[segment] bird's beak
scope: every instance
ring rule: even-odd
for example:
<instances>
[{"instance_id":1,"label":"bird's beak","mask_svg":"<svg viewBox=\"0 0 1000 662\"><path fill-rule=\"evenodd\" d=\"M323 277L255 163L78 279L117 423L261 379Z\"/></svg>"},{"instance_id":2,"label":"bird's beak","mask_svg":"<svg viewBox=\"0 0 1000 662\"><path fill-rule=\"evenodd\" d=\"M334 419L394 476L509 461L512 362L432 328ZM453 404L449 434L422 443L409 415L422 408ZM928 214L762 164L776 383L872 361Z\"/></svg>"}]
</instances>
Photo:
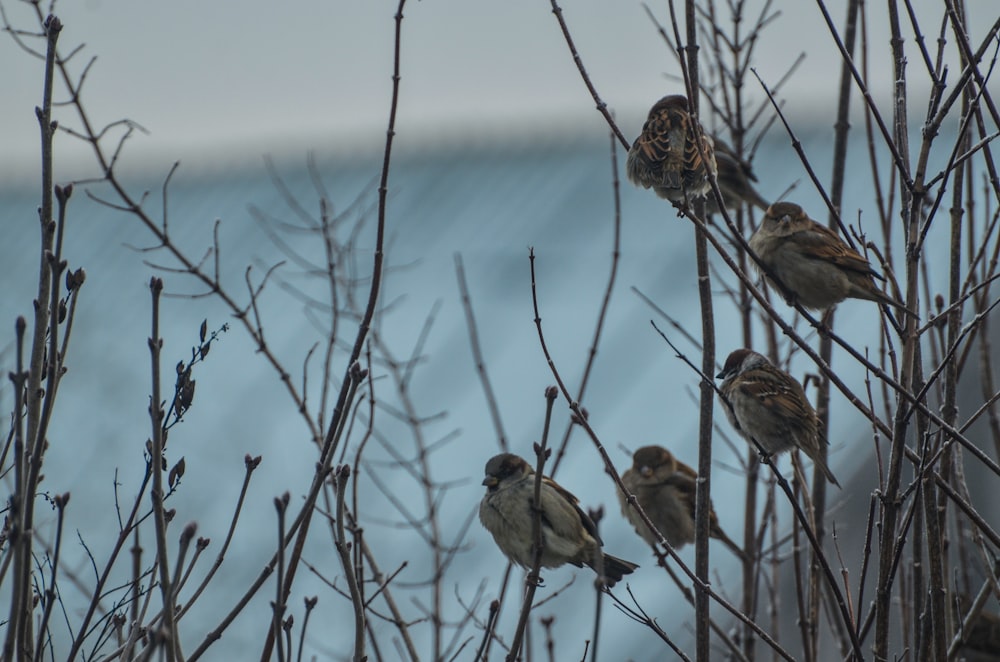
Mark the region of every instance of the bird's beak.
<instances>
[{"instance_id":1,"label":"bird's beak","mask_svg":"<svg viewBox=\"0 0 1000 662\"><path fill-rule=\"evenodd\" d=\"M639 470L640 475L645 478L649 478L653 473L651 468L647 466L642 466Z\"/></svg>"},{"instance_id":2,"label":"bird's beak","mask_svg":"<svg viewBox=\"0 0 1000 662\"><path fill-rule=\"evenodd\" d=\"M482 485L492 488L496 486L498 482L497 478L493 476L488 476L482 481Z\"/></svg>"},{"instance_id":3,"label":"bird's beak","mask_svg":"<svg viewBox=\"0 0 1000 662\"><path fill-rule=\"evenodd\" d=\"M723 379L725 376L725 370L721 371L714 377L717 379Z\"/></svg>"}]
</instances>

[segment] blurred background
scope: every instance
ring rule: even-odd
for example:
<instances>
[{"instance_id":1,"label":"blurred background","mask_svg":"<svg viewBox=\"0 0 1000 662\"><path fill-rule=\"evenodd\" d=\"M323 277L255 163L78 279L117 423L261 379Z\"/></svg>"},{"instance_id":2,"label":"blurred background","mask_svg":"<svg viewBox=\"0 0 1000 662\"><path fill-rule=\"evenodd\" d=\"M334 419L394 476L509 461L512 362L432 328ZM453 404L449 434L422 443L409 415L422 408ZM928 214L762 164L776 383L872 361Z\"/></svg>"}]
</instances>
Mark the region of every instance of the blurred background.
<instances>
[{"instance_id":1,"label":"blurred background","mask_svg":"<svg viewBox=\"0 0 1000 662\"><path fill-rule=\"evenodd\" d=\"M399 357L408 357L431 321L410 389L430 440L450 439L434 453L434 479L452 484L439 503L446 536L459 536L481 497L482 466L499 448L473 362L455 271L456 254L463 260L484 354L511 449L527 457L541 433L545 387L554 381L543 359L532 318L528 247L535 248L539 304L549 347L571 389L579 383L610 270L614 236L614 179L624 179L622 150L613 169L608 127L586 92L547 2L426 0L408 3L403 24L401 93L387 217L389 271L381 299L380 335ZM223 282L239 293L247 264L259 275L286 257L251 211L280 220L294 216L271 176L275 174L307 210L317 214L319 196L306 165L310 152L336 211L374 206L390 98L395 4L381 1L266 3L161 3L92 0L60 6L62 53L86 43L74 60L78 72L95 56L85 87L86 106L98 126L127 116L148 130L129 139L118 169L157 216L164 176L180 160L169 190L169 217L174 239L194 256L206 254L218 218ZM88 200L81 190L71 201L66 256L87 272L45 471L48 489L71 492L81 537L99 559L114 532L115 468L123 495L134 491L148 429L148 281L166 256L141 251L152 239L133 219ZM214 589L181 628L197 642L268 559L275 535L270 500L287 489L299 503L313 469L315 450L280 381L239 327L232 328L197 372L198 397L185 422L170 434L170 455L187 459L185 483L171 501L181 522L197 520L200 534L221 541L243 476L243 454L264 455L246 507L256 517L243 523ZM697 380L649 325L653 318L696 363L697 352L632 290L641 291L695 336L701 334L690 224L654 195L621 182L621 263L585 404L592 424L622 471L636 447L657 442L696 465ZM0 223L0 326L30 312L37 274L38 132L33 108L40 102L42 64L5 36L0 42L5 94L0 95ZM664 94L682 91L678 65L641 5L590 0L565 4L565 17L593 82L629 140L637 134L650 104ZM813 3L774 2L776 17L756 46L754 68L768 86L775 86L800 54L806 57L780 92L784 110L821 181L829 182L839 53ZM615 492L590 441L576 432L557 479L589 506L603 505L605 549L644 566L629 579L638 599L681 646L689 645L691 609L663 578L648 549L619 515ZM847 489L830 496L838 533L853 541L863 534L868 497L877 483L869 425L836 392L829 463ZM292 262L260 300L270 347L300 381L305 354L322 336L303 303L279 283L314 292L323 285ZM481 588L478 618L496 593L507 562L474 520L445 582L448 617L457 621ZM827 215L780 124L766 132L753 156L761 194L770 201L786 194L824 220ZM361 522L386 571L411 562L399 579L403 591L427 579L427 558L414 558L411 530L362 473L371 520ZM551 604L561 656L579 656L589 632L593 598L590 572L565 568L544 573L546 591L576 581ZM179 297L165 301L165 363L189 358L202 319L213 329L234 321L215 299ZM302 596L319 594L322 623L307 636L307 650L323 658L346 656L351 623L336 618L348 601L305 576L289 605L300 610ZM718 436L712 492L722 526L739 541L742 529L742 442L732 449ZM657 638L606 605L603 659L663 660ZM264 590L213 649L235 656L259 654L259 630L271 616ZM892 78L883 8L870 10L869 77L876 102L890 98ZM837 326L855 347L875 346L879 310L867 302L848 301L838 309ZM57 182L93 177L98 173L86 146L62 134L55 145ZM868 175L848 179L844 219L875 234L874 192ZM726 275L717 284L717 346L722 357L741 343L738 312L723 292ZM416 489L384 448L373 448L369 467L402 495ZM912 122L922 120L929 87L909 33ZM376 419L385 442L407 458L415 452L406 427L384 412ZM712 545L720 586L737 599L738 564L722 546ZM339 568L327 536L314 535L306 558L332 579ZM944 8L935 0L914 0L924 35L936 35ZM166 290L178 296L204 292L191 278L167 273ZM35 29L28 7L5 2L7 20L17 28ZM867 169L865 136L854 130L848 160ZM994 0L968 2L981 24L996 17ZM864 372L835 356L845 381L861 388ZM283 237L304 254L323 255L310 236ZM0 366L12 368L12 332L0 334ZM568 424L568 410L557 402L552 435L559 440ZM509 638L517 611L510 598L498 631ZM375 220L358 238L365 273ZM757 109L766 97L758 85L747 83L747 108ZM811 367L797 357L791 370L800 380ZM56 117L69 128L79 122L65 107ZM9 411L13 393L4 381L0 402ZM765 3L748 1L746 14L755 19ZM427 646L427 629L413 626L418 645ZM78 571L88 577L87 561L77 547ZM417 620L421 609L406 599L406 608ZM664 6L656 5L658 21L669 22Z\"/></svg>"}]
</instances>

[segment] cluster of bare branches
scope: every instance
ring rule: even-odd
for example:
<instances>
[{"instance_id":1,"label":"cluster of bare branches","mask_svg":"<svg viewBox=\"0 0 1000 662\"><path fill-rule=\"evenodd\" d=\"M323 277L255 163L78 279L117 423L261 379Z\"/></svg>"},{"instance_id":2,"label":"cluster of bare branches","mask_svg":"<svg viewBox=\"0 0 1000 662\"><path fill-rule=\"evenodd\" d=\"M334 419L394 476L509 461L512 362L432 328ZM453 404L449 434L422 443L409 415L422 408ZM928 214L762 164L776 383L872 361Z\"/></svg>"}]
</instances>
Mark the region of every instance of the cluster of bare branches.
<instances>
[{"instance_id":1,"label":"cluster of bare branches","mask_svg":"<svg viewBox=\"0 0 1000 662\"><path fill-rule=\"evenodd\" d=\"M699 390L699 445L694 567L686 565L627 489L583 405L619 272L621 216L618 149L631 146L589 77L560 5L550 4L583 80L611 130L612 239L610 269L579 385L569 385L550 353L538 301L534 251L527 257L538 337L556 385L545 391L545 422L537 445L536 515L541 473L557 473L573 433L582 431L598 451L610 477L654 536L657 564L692 606L681 619L695 625L693 653L623 584L614 591L597 582L593 629L573 642L553 637L553 618L539 610L566 587L539 589L541 517L534 520L535 563L523 577L510 564L498 580L469 591L470 580L453 572L476 512L446 527L441 514L453 485L442 477L438 458L457 433L437 434L440 412L425 413L412 389L437 312L432 310L404 353L390 343L393 302L384 302L390 172L402 70L403 0L396 9L392 93L380 175L340 212L311 162L316 204L300 201L272 165L271 174L291 220L252 206L251 213L283 258L244 269L242 282L231 283L221 257L217 223L203 254L186 251L171 232L166 202L175 165L164 179L160 212L123 182L117 162L137 124L123 119L102 126L88 114L84 90L92 60L74 74L81 49L59 50L60 20L32 3L38 27L24 30L3 19L8 35L46 64L38 113L43 158L38 287L33 319L17 319L10 379L15 397L0 464L8 494L0 543L0 596L10 605L3 626L3 659L211 659L228 629L260 595L271 603L260 636L261 659L297 660L309 655L308 628L319 601L335 601L351 636L321 644L343 659L530 659L536 655L617 660L625 654L597 644L608 613L653 632L662 645L648 659L957 659L983 649L997 656L998 535L970 474L994 486L1000 474L1000 424L991 323L1000 258L1000 185L992 152L1000 115L988 89L1000 34L1000 19L973 39L962 0L944 0L935 52L924 43L922 17L908 1L887 5L895 70L892 109L877 106L868 85L869 39L864 3L850 0L843 28L817 2L842 61L830 183L823 182L779 103L783 81L760 81L752 67L758 38L781 20L770 0L752 17L740 0L669 3L667 15L648 14L676 59L692 111L747 164L768 132L782 132L800 157L804 175L827 204L829 224L882 268L911 312L895 320L883 309L878 336L860 348L839 333L832 311L819 319L793 300L787 306L758 280L747 240L760 221L752 205L729 209L713 181L718 214L707 215L704 199L663 209L694 224L701 326L664 316L674 330L662 336L689 367ZM66 560L65 532L87 526L71 512L69 493L51 494L40 485L46 454L67 452L51 431L85 271L72 265L72 246L63 241L75 189L98 203L125 214L148 233L150 259L149 436L137 446L142 468L116 484L116 536L103 557L83 546L94 577L82 578ZM261 458L248 455L229 525L212 562L212 539L170 506L191 459L175 458L169 440L197 400L195 376L211 367L210 350L232 329L246 333L281 385L316 449L306 484L274 497L274 546L264 567L238 594L216 589ZM783 367L808 374L825 437L834 412L867 421L874 461L844 486L848 509L862 493L863 536L845 545L821 473L808 480L797 461L791 481L753 447L745 452L744 526L739 586L718 587L710 578L709 544L713 439L727 438L712 376L717 371L715 309L731 304L742 315L737 346L753 347ZM173 281L201 288L193 297L213 299L232 324L201 324L170 385L165 373L160 303ZM319 340L301 355L286 359L269 344L263 296L276 288L301 301ZM456 256L456 273L474 358L501 452L510 444L493 387L461 256ZM92 180L59 186L53 181L55 132L63 131L91 147L99 175ZM869 238L853 227L843 188L861 160L869 165L880 237ZM414 544L403 561L371 542L365 529L393 517ZM218 605L216 620L197 641L183 636L191 605L209 600ZM848 160L851 103L862 107L867 154ZM553 407L561 396L571 417L561 437L549 444ZM932 89L922 108L912 95L908 57ZM321 537L336 564L313 563L307 549ZM39 527L37 509L47 503L58 513L52 531ZM859 365L866 382L848 382L831 365ZM312 574L327 592L292 602ZM925 118L916 141L906 111L917 106ZM669 338L680 332L698 357L690 358ZM931 234L948 236L948 251L927 245ZM908 52L903 34L913 35L917 51ZM290 264L310 285L286 274ZM56 123L53 108L68 114Z\"/></svg>"},{"instance_id":2,"label":"cluster of bare branches","mask_svg":"<svg viewBox=\"0 0 1000 662\"><path fill-rule=\"evenodd\" d=\"M832 387L870 423L877 472L859 477L851 488L873 490L859 568L849 567L842 558L839 539L823 544L828 521L826 483L818 472L809 493L798 479L791 489L778 472L767 485L765 510L756 507L760 484L756 448L746 458L747 479L740 645L721 637L733 659L753 659L759 638L787 660L791 643L781 646L753 631L763 594L772 605L780 596L779 581L792 575L801 651L794 659L825 659L826 641L836 644L838 658L886 660L906 653L917 659L945 660L980 649L995 656L999 650L986 636L995 617L981 611L988 596L1000 597L995 573L996 533L977 507L965 478L968 463L984 468L991 482L998 474L993 350L987 322L998 301L991 293L1000 241L996 232L1000 194L991 145L1000 121L988 84L997 52L999 20L973 42L962 2L944 2L936 53L925 47L920 18L910 4L888 3L895 85L889 115L875 103L868 87L868 25L861 2L850 2L844 28L839 30L822 2L817 3L843 60L830 184L824 184L775 98L782 81L769 85L756 77L767 96L756 109L747 103L745 90L758 37L781 13L768 2L756 17L746 15L744 3L685 3L686 36L682 37L673 4L668 28L649 13L679 61L692 111L728 138L741 161L750 161L765 131L779 118L813 186L829 207L829 224L880 262L909 310L925 312L896 324L885 316L874 347L855 348L836 332L832 311L819 321L794 301L795 317L780 312L746 267L760 263L745 241L757 226L752 207L726 211L720 190L714 190L722 218L707 218L699 206L676 205L713 247L725 267L715 272L743 319L741 344L768 353L777 364L790 365L793 354L804 353L818 372L816 401L825 433L829 429ZM862 98L871 177L874 183L881 241L859 235L842 220L851 95ZM910 89L903 35L908 30L916 37L922 74L931 81L916 159L911 156ZM696 594L697 659L709 659L708 598L716 599L706 581L707 546L697 544L693 583ZM715 330L709 327L711 303L702 296L702 369L682 357L702 379L702 412L709 411ZM762 545L776 530L774 486L781 486L796 512L789 539L783 544ZM862 385L845 383L830 366L834 351L861 365L870 378ZM552 3L567 42L599 110L605 107L586 74L559 7ZM704 476L710 462L712 430L701 425L699 472ZM949 239L947 254L925 244L931 229L947 223ZM959 383L979 382L980 399L958 405ZM698 509L698 543L708 538L707 496ZM960 63L957 82L948 83L948 57ZM816 331L816 343L798 329L803 322ZM699 38L708 50L699 74ZM934 277L947 259L947 282ZM990 423L969 434L977 420L985 416ZM944 166L935 171L929 164L939 153ZM782 620L772 611L771 626L777 631ZM709 281L699 259L699 283ZM790 572L781 566L788 554L793 562ZM700 480L698 491L708 493L708 480ZM842 577L832 574L834 554ZM949 195L949 214L939 211Z\"/></svg>"}]
</instances>

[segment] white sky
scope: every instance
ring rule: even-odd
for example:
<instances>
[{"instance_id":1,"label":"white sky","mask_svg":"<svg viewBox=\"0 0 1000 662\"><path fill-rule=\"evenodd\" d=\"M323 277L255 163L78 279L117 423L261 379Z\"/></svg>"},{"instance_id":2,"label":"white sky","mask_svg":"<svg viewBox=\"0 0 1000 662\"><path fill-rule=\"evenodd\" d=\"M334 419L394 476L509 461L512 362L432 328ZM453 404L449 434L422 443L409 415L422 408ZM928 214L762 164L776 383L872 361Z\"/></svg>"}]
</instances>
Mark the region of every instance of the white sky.
<instances>
[{"instance_id":1,"label":"white sky","mask_svg":"<svg viewBox=\"0 0 1000 662\"><path fill-rule=\"evenodd\" d=\"M89 0L61 3L56 9L65 26L60 42L64 54L81 42L87 44L76 65L98 56L84 93L97 124L128 116L153 132L130 146L129 158L160 161L213 159L232 152L275 153L381 141L388 110L395 3L386 0L213 3L200 1ZM510 128L543 130L586 121L600 121L574 66L549 5L542 0L471 1L467 0L410 0L405 10L399 133L407 139L488 140ZM577 0L563 3L566 19L597 88L631 134L653 100L680 87L663 76L678 73L674 60L638 1ZM785 91L790 115L806 120L816 106L831 103L838 71L836 50L815 4L806 0L775 0L782 14L758 45L757 69L769 85L777 81L800 51L809 56ZM31 175L37 162L37 125L33 110L41 98L41 62L26 55L7 37L0 39L0 57L4 94L0 95L0 173L7 178ZM887 90L892 66L886 55L885 6L869 6L873 37L873 89ZM929 47L934 47L944 3L940 0L914 0ZM996 19L997 0L969 0L969 11L979 35ZM26 5L9 0L3 4L14 26L33 28L35 23ZM925 82L920 57L907 33L911 77ZM837 22L844 22L845 0L827 2ZM64 164L75 156L65 139L59 152ZM749 0L747 15L754 18L763 2ZM666 3L656 2L654 11L666 21ZM753 99L761 92L751 85Z\"/></svg>"}]
</instances>

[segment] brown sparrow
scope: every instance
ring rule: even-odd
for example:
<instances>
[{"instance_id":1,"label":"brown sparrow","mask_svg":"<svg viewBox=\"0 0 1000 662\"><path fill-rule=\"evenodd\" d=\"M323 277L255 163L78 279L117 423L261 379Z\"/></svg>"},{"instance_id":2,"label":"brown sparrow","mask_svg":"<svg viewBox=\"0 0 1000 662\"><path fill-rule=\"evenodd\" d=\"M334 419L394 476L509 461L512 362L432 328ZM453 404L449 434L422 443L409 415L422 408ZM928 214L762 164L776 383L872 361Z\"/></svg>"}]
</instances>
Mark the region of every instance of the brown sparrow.
<instances>
[{"instance_id":1,"label":"brown sparrow","mask_svg":"<svg viewBox=\"0 0 1000 662\"><path fill-rule=\"evenodd\" d=\"M635 495L639 505L673 549L678 549L695 540L695 499L697 474L692 468L676 459L671 452L660 446L650 445L640 448L633 454L633 465L622 474L622 481L629 492ZM626 496L619 491L618 495L623 514L643 539L652 546L657 540L634 508L628 505ZM709 535L721 541L739 556L744 557L741 548L723 532L718 523L715 511L711 509L709 515Z\"/></svg>"},{"instance_id":2,"label":"brown sparrow","mask_svg":"<svg viewBox=\"0 0 1000 662\"><path fill-rule=\"evenodd\" d=\"M841 487L820 454L821 444L828 444L818 433L818 419L800 384L792 376L776 367L763 355L744 348L735 350L729 355L723 368L715 378L724 379L719 389L731 406L723 405L730 423L744 438L756 440L768 454L777 454L795 448L802 450L816 465L831 483Z\"/></svg>"},{"instance_id":3,"label":"brown sparrow","mask_svg":"<svg viewBox=\"0 0 1000 662\"><path fill-rule=\"evenodd\" d=\"M703 130L698 151L698 133L688 112L688 101L684 95L671 95L661 99L652 108L640 134L628 152L626 167L628 179L635 185L653 189L659 197L674 201L684 202L689 198L704 196L711 190L710 178L715 177L717 169L712 140Z\"/></svg>"},{"instance_id":4,"label":"brown sparrow","mask_svg":"<svg viewBox=\"0 0 1000 662\"><path fill-rule=\"evenodd\" d=\"M963 659L969 662L981 661L986 662L1000 660L1000 616L982 609L972 622L968 628L963 628L962 637L963 644L959 651L958 659ZM960 623L967 614L972 603L968 595L958 594L956 607L957 611L956 617Z\"/></svg>"},{"instance_id":5,"label":"brown sparrow","mask_svg":"<svg viewBox=\"0 0 1000 662\"><path fill-rule=\"evenodd\" d=\"M887 303L905 310L901 303L885 294L875 285L874 278L884 279L865 258L847 244L830 228L811 219L798 204L787 202L776 202L769 207L760 225L749 241L749 246L778 281L779 289L798 300L805 307L813 309L827 309L849 297Z\"/></svg>"},{"instance_id":6,"label":"brown sparrow","mask_svg":"<svg viewBox=\"0 0 1000 662\"><path fill-rule=\"evenodd\" d=\"M750 163L738 157L729 145L717 137L712 137L717 168L717 181L726 208L733 210L738 209L744 202L765 211L769 205L754 188L751 182L756 182L757 178L753 171ZM706 197L706 211L713 214L720 213L714 194L708 193Z\"/></svg>"},{"instance_id":7,"label":"brown sparrow","mask_svg":"<svg viewBox=\"0 0 1000 662\"><path fill-rule=\"evenodd\" d=\"M480 504L479 514L481 523L493 536L500 549L512 562L530 569L533 559L533 508L535 471L522 457L507 452L490 458L485 467L486 478L482 482L488 489ZM554 568L569 563L577 567L588 566L604 577L609 586L622 579L623 575L632 573L638 565L607 554L603 554L603 568L594 568L595 559L603 543L591 518L579 507L577 498L548 477L543 477L540 494L542 551L541 562L542 567Z\"/></svg>"}]
</instances>

